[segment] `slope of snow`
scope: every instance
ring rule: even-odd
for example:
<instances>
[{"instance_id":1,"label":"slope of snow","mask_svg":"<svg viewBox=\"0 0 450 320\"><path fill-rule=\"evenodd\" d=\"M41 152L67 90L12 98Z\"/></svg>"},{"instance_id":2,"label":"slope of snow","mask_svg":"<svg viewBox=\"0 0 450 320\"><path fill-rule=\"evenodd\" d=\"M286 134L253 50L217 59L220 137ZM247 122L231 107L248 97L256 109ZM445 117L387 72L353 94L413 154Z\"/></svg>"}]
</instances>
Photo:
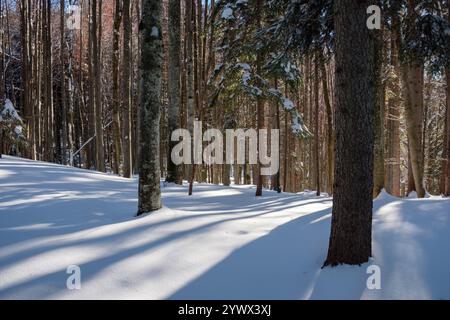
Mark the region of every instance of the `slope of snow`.
<instances>
[{"instance_id":1,"label":"slope of snow","mask_svg":"<svg viewBox=\"0 0 450 320\"><path fill-rule=\"evenodd\" d=\"M4 156L0 163L0 298L65 299L215 299L219 298L248 299L410 299L450 299L450 200L433 197L425 199L398 199L383 193L375 202L373 260L362 266L345 266L321 269L326 253L330 228L331 200L325 196L315 197L312 192L281 194L265 191L262 198L254 198L254 188L246 186L226 187L202 184L195 186L193 197L187 197L187 186L163 186L163 210L138 218L134 217L137 205L136 181L74 168ZM381 268L381 290L369 290L366 285L367 277L366 269L373 263ZM81 290L66 289L67 268L70 264L81 267Z\"/></svg>"}]
</instances>

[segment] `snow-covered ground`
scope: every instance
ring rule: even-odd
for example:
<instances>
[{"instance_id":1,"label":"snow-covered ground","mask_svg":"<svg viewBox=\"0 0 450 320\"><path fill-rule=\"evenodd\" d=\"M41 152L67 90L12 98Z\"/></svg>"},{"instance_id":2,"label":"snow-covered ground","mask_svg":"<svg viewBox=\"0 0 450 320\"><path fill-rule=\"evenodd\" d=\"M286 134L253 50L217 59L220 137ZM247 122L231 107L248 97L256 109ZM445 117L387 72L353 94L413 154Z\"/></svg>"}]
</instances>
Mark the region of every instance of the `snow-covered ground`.
<instances>
[{"instance_id":1,"label":"snow-covered ground","mask_svg":"<svg viewBox=\"0 0 450 320\"><path fill-rule=\"evenodd\" d=\"M434 197L423 199L399 199L383 194L375 201L373 247L374 259L363 266L343 266L321 269L326 254L330 225L331 199L324 196L316 197L313 193L283 194L265 191L262 198L254 198L254 188L246 186L225 187L210 185L195 185L193 197L187 197L187 186L163 186L163 210L138 218L134 217L137 205L136 181L94 172L5 156L0 162L0 298L79 299L198 299L228 299L396 299L450 299L450 200ZM66 289L67 268L70 264L81 267L81 290ZM377 264L381 271L381 289L367 289L367 266Z\"/></svg>"}]
</instances>

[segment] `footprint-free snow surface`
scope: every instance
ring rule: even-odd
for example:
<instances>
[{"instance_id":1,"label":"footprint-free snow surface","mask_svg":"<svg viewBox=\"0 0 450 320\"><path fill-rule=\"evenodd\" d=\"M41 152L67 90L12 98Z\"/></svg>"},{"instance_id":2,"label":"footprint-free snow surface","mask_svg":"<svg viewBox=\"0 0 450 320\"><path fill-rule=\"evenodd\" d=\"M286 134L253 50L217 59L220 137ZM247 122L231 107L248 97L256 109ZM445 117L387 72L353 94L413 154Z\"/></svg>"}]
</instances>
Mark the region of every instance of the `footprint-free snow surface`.
<instances>
[{"instance_id":1,"label":"footprint-free snow surface","mask_svg":"<svg viewBox=\"0 0 450 320\"><path fill-rule=\"evenodd\" d=\"M361 266L343 266L321 269L326 253L329 236L332 199L325 196L317 197L311 192L284 195L265 190L262 197L254 198L254 188L247 186L226 187L196 183L193 196L187 196L187 186L166 185L162 187L164 209L138 218L134 216L137 206L137 181L75 168L5 156L0 161L0 299L284 299L450 299L450 200L437 197L422 199L398 199L383 193L374 203L373 238L373 260ZM67 267L78 265L81 272L81 289L68 290L66 281L73 273L67 273ZM381 289L368 289L368 267L374 264L379 267Z\"/></svg>"}]
</instances>

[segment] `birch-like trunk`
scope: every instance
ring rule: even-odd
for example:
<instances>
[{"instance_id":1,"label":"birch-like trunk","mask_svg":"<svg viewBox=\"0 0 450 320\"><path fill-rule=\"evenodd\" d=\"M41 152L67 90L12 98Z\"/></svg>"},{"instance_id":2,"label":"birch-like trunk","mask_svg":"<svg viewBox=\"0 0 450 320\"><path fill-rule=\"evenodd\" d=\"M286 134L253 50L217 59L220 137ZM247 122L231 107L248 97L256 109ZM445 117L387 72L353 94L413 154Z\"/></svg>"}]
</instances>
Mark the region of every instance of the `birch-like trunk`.
<instances>
[{"instance_id":1,"label":"birch-like trunk","mask_svg":"<svg viewBox=\"0 0 450 320\"><path fill-rule=\"evenodd\" d=\"M141 55L140 66L142 91L140 107L140 132L139 175L139 192L138 215L161 208L160 173L160 132L159 128L160 116L160 94L163 56L161 18L162 10L162 2L157 0L142 0L142 12L140 24L141 50Z\"/></svg>"}]
</instances>

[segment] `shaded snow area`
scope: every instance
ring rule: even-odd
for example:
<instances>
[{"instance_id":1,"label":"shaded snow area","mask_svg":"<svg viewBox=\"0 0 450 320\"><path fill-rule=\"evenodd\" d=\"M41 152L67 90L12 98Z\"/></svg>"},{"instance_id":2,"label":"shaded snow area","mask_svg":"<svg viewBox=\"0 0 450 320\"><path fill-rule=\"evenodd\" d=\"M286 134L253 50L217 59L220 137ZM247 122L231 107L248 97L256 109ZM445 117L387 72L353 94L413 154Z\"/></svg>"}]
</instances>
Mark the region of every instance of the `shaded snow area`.
<instances>
[{"instance_id":1,"label":"shaded snow area","mask_svg":"<svg viewBox=\"0 0 450 320\"><path fill-rule=\"evenodd\" d=\"M311 192L295 194L279 194L265 190L263 197L254 198L254 188L247 186L226 187L203 184L194 186L194 196L187 197L187 186L163 186L164 209L139 218L134 217L137 206L137 181L73 168L5 156L0 162L0 298L82 299L219 299L392 299L450 299L450 200L434 197L423 199L398 199L383 193L374 203L373 260L361 266L343 266L321 269L326 253L330 228L331 200L325 196L317 197ZM69 265L79 265L81 272L81 290L69 290L66 286ZM381 273L381 289L367 289L367 267L373 264L379 265Z\"/></svg>"}]
</instances>

